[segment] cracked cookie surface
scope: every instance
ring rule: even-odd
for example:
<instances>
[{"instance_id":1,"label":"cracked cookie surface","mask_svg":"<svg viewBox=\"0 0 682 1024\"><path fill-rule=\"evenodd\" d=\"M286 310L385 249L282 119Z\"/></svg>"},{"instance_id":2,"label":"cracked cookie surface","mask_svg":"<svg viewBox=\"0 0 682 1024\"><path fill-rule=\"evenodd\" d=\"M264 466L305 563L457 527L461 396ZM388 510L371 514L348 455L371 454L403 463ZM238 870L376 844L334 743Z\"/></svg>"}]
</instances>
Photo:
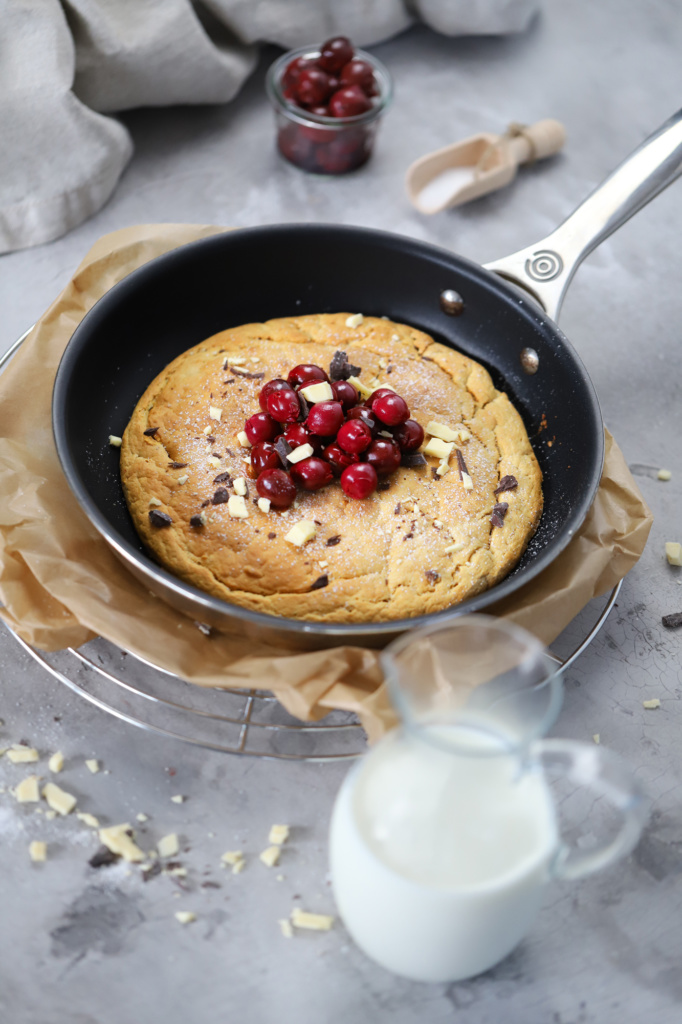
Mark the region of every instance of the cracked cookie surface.
<instances>
[{"instance_id":1,"label":"cracked cookie surface","mask_svg":"<svg viewBox=\"0 0 682 1024\"><path fill-rule=\"evenodd\" d=\"M378 622L436 612L494 586L517 564L538 524L542 509L541 473L519 414L481 365L411 327L368 316L356 327L347 326L348 313L283 318L224 330L177 357L149 386L138 403L122 439L121 476L129 509L139 535L159 562L178 577L216 597L261 612L297 619L347 623ZM459 444L474 489L465 490L454 451L446 475L436 477L439 460L428 457L425 468L401 468L386 478L390 486L361 501L345 496L337 481L317 492L300 492L295 506L286 512L260 510L254 481L248 477L249 451L237 440L247 418L259 410L258 394L265 381L286 375L297 363L314 363L326 368L339 348L361 367L360 381L375 388L388 383L406 399L413 417L425 427L433 420L455 429L463 425L472 436ZM248 518L231 518L227 499L239 477L246 477ZM316 536L301 549L284 540L291 527L301 519L316 521ZM499 527L491 523L494 506L503 502L509 506ZM514 476L518 486L496 495L495 490L504 476Z\"/></svg>"}]
</instances>

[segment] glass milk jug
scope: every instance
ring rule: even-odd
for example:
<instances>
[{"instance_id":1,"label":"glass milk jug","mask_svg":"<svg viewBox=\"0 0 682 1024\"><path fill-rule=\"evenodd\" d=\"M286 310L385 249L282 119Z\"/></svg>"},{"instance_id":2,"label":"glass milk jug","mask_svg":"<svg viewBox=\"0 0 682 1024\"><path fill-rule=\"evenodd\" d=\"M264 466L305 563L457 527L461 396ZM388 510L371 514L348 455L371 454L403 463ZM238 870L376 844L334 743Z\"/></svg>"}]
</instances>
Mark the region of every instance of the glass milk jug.
<instances>
[{"instance_id":1,"label":"glass milk jug","mask_svg":"<svg viewBox=\"0 0 682 1024\"><path fill-rule=\"evenodd\" d=\"M603 867L633 849L645 818L645 801L629 768L605 748L566 740L540 739L554 722L561 704L561 684L556 668L540 643L527 632L502 620L479 615L462 617L449 626L412 632L392 644L382 656L386 678L403 726L386 736L350 771L335 802L330 835L331 876L338 910L352 938L369 957L395 973L420 981L457 981L487 970L507 955L526 934L541 903L545 884L553 878L577 878ZM610 836L588 850L568 846L562 839L551 779L569 790L589 790L591 804L607 804L618 821Z\"/></svg>"}]
</instances>

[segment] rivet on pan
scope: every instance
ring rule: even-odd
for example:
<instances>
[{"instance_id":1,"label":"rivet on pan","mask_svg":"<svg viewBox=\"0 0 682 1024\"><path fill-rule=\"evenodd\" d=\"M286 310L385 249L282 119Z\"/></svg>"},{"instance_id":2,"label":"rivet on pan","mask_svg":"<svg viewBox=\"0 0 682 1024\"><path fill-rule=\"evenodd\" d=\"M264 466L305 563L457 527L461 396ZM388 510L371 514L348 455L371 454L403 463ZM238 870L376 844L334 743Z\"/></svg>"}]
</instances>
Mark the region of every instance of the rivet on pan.
<instances>
[{"instance_id":1,"label":"rivet on pan","mask_svg":"<svg viewBox=\"0 0 682 1024\"><path fill-rule=\"evenodd\" d=\"M460 294L456 291L452 289L445 289L440 296L440 304L442 311L448 315L454 316L458 316L462 314L464 310L464 302Z\"/></svg>"},{"instance_id":2,"label":"rivet on pan","mask_svg":"<svg viewBox=\"0 0 682 1024\"><path fill-rule=\"evenodd\" d=\"M520 361L523 369L526 374L531 375L535 374L539 367L539 357L537 351L530 347L525 347L520 354Z\"/></svg>"}]
</instances>

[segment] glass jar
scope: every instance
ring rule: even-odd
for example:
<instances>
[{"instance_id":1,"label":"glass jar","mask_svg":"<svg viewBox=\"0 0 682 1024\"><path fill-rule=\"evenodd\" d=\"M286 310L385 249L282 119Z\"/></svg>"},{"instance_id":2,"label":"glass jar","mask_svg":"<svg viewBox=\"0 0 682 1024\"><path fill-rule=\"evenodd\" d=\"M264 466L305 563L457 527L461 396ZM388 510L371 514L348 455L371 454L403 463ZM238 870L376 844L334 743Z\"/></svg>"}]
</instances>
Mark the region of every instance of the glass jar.
<instances>
[{"instance_id":1,"label":"glass jar","mask_svg":"<svg viewBox=\"0 0 682 1024\"><path fill-rule=\"evenodd\" d=\"M286 159L306 172L329 175L343 174L356 169L365 164L371 155L379 122L391 101L393 90L390 74L383 64L368 52L358 49L354 50L354 58L367 62L373 69L377 95L372 98L372 108L363 114L342 118L315 115L286 99L282 89L282 78L290 62L301 57L313 60L320 56L319 48L308 46L286 52L270 66L266 79L266 91L275 111L278 150Z\"/></svg>"}]
</instances>

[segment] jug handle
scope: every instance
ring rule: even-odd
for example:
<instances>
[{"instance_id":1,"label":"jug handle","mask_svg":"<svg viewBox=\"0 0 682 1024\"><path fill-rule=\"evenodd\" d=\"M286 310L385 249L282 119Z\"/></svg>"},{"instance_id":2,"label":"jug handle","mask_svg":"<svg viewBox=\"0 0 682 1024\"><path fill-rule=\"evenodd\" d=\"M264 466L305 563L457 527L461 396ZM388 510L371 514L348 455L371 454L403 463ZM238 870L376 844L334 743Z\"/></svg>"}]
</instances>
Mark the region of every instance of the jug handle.
<instances>
[{"instance_id":1,"label":"jug handle","mask_svg":"<svg viewBox=\"0 0 682 1024\"><path fill-rule=\"evenodd\" d=\"M598 186L555 231L533 245L483 266L521 287L536 299L552 319L557 320L565 293L576 269L587 255L682 173L682 109L651 135Z\"/></svg>"},{"instance_id":2,"label":"jug handle","mask_svg":"<svg viewBox=\"0 0 682 1024\"><path fill-rule=\"evenodd\" d=\"M577 879L595 872L630 853L637 843L649 812L649 802L631 768L612 751L598 746L565 739L549 739L535 742L532 748L532 759L541 764L548 776L557 775L574 783L576 787L590 790L595 796L604 798L620 817L620 827L614 837L589 850L581 850L560 840L554 859L549 868L552 877L564 879Z\"/></svg>"}]
</instances>

